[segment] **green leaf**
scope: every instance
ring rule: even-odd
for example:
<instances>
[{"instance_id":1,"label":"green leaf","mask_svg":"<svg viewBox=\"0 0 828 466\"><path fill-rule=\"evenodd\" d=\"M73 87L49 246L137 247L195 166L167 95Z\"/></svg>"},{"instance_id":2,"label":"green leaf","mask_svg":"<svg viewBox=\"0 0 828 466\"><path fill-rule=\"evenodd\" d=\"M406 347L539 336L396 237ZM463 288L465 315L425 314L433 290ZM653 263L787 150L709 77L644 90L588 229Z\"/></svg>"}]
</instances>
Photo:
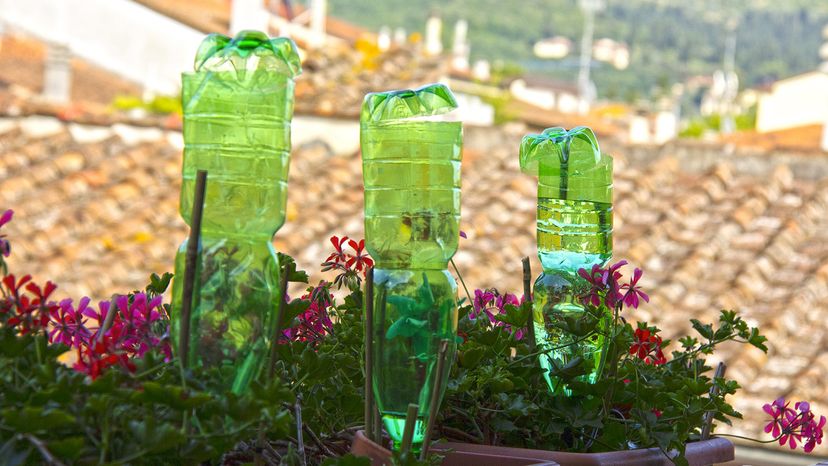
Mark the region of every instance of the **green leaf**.
<instances>
[{"instance_id":1,"label":"green leaf","mask_svg":"<svg viewBox=\"0 0 828 466\"><path fill-rule=\"evenodd\" d=\"M423 320L416 319L408 317L402 317L392 324L392 325L387 332L386 339L392 339L398 336L405 337L411 337L424 330L428 322Z\"/></svg>"},{"instance_id":2,"label":"green leaf","mask_svg":"<svg viewBox=\"0 0 828 466\"><path fill-rule=\"evenodd\" d=\"M292 273L288 277L289 282L309 283L309 276L305 271L297 270L295 266L296 264L295 260L290 256L281 252L277 252L277 256L280 269L280 274L285 274L289 264L294 265Z\"/></svg>"},{"instance_id":3,"label":"green leaf","mask_svg":"<svg viewBox=\"0 0 828 466\"><path fill-rule=\"evenodd\" d=\"M696 319L690 319L693 327L700 335L709 340L713 339L714 333L712 324L703 324Z\"/></svg>"},{"instance_id":4,"label":"green leaf","mask_svg":"<svg viewBox=\"0 0 828 466\"><path fill-rule=\"evenodd\" d=\"M467 368L471 369L476 367L481 361L485 354L485 349L480 347L474 347L467 350L459 352L459 362L461 367Z\"/></svg>"},{"instance_id":5,"label":"green leaf","mask_svg":"<svg viewBox=\"0 0 828 466\"><path fill-rule=\"evenodd\" d=\"M371 462L369 458L365 457L356 456L350 453L343 456L335 458L326 458L321 464L321 466L371 466Z\"/></svg>"},{"instance_id":6,"label":"green leaf","mask_svg":"<svg viewBox=\"0 0 828 466\"><path fill-rule=\"evenodd\" d=\"M80 436L74 436L48 442L47 447L51 452L60 457L74 460L78 458L80 455L84 446L85 437Z\"/></svg>"},{"instance_id":7,"label":"green leaf","mask_svg":"<svg viewBox=\"0 0 828 466\"><path fill-rule=\"evenodd\" d=\"M3 410L3 417L7 425L11 427L19 433L31 433L59 428L75 424L75 418L71 415L63 410L38 407L31 407L27 406L21 410L14 408L8 408Z\"/></svg>"},{"instance_id":8,"label":"green leaf","mask_svg":"<svg viewBox=\"0 0 828 466\"><path fill-rule=\"evenodd\" d=\"M173 277L172 273L167 272L159 277L156 273L152 273L150 277L150 284L146 288L147 293L155 296L162 295L168 288L171 281Z\"/></svg>"},{"instance_id":9,"label":"green leaf","mask_svg":"<svg viewBox=\"0 0 828 466\"><path fill-rule=\"evenodd\" d=\"M512 432L518 429L511 420L507 419L500 418L496 418L491 421L491 425L494 430L502 432Z\"/></svg>"},{"instance_id":10,"label":"green leaf","mask_svg":"<svg viewBox=\"0 0 828 466\"><path fill-rule=\"evenodd\" d=\"M749 337L747 339L748 343L766 353L767 353L768 349L764 342L768 341L766 337L760 334L758 328L751 328Z\"/></svg>"}]
</instances>

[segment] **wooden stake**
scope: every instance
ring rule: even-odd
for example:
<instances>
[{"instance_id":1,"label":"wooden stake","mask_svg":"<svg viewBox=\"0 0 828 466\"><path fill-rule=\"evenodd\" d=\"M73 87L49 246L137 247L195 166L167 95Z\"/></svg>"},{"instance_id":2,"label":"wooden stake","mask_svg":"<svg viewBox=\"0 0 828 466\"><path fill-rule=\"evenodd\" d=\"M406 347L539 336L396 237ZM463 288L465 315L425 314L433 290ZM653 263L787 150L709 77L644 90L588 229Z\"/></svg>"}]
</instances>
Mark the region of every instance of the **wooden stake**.
<instances>
[{"instance_id":1,"label":"wooden stake","mask_svg":"<svg viewBox=\"0 0 828 466\"><path fill-rule=\"evenodd\" d=\"M440 343L436 368L436 373L429 406L428 418L420 458L421 462L426 459L430 445L431 439L431 434L433 430L439 408L440 400L440 388L443 382L444 374L443 374L449 341L444 339Z\"/></svg>"},{"instance_id":2,"label":"wooden stake","mask_svg":"<svg viewBox=\"0 0 828 466\"><path fill-rule=\"evenodd\" d=\"M534 308L531 303L533 302L531 291L531 265L528 257L524 257L522 260L523 270L524 301L530 303L530 311L527 326L527 330L530 349L534 353L536 343L534 323L535 323L534 316Z\"/></svg>"},{"instance_id":3,"label":"wooden stake","mask_svg":"<svg viewBox=\"0 0 828 466\"><path fill-rule=\"evenodd\" d=\"M364 360L365 368L364 397L365 401L364 412L364 426L365 434L373 441L379 443L382 439L373 438L374 432L373 422L374 420L374 401L372 385L373 367L373 308L374 306L373 299L374 293L373 286L374 272L372 266L367 270L366 277L365 310L364 317L364 349L365 353Z\"/></svg>"},{"instance_id":4,"label":"wooden stake","mask_svg":"<svg viewBox=\"0 0 828 466\"><path fill-rule=\"evenodd\" d=\"M713 415L715 414L711 411L704 414L704 422L701 435L701 440L705 440L709 439L712 429ZM716 370L714 375L714 379L723 377L726 370L726 366L724 362L720 362ZM710 392L711 397L715 396L718 392L718 387L714 385L711 389Z\"/></svg>"},{"instance_id":5,"label":"wooden stake","mask_svg":"<svg viewBox=\"0 0 828 466\"><path fill-rule=\"evenodd\" d=\"M419 408L417 404L410 403L408 406L401 445L401 452L405 453L409 451L411 447Z\"/></svg>"},{"instance_id":6,"label":"wooden stake","mask_svg":"<svg viewBox=\"0 0 828 466\"><path fill-rule=\"evenodd\" d=\"M206 190L207 170L198 170L196 180L191 219L191 228L186 251L183 292L181 314L181 324L179 338L179 357L183 368L187 367L189 360L190 324L197 267L203 210Z\"/></svg>"}]
</instances>

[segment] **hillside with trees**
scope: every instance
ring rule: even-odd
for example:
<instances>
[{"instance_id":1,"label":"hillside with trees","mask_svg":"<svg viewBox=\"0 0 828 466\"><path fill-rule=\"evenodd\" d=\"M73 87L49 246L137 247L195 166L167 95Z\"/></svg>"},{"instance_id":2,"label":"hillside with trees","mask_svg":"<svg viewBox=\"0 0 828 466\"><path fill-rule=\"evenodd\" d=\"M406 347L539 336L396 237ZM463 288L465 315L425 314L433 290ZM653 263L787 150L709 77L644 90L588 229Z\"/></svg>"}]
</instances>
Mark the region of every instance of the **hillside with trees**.
<instances>
[{"instance_id":1,"label":"hillside with trees","mask_svg":"<svg viewBox=\"0 0 828 466\"><path fill-rule=\"evenodd\" d=\"M819 63L818 49L822 42L821 31L828 22L828 2L823 0L787 0L783 2L764 0L700 0L691 2L675 0L607 0L605 9L596 16L595 38L606 37L629 44L631 54L630 66L621 72L605 64L596 64L593 74L600 94L605 97L626 100L651 96L690 76L710 73L722 67L727 21L737 23L736 65L742 88L755 86L816 68ZM331 13L375 31L382 26L403 27L409 32L422 32L428 15L433 11L444 19L444 44L450 48L454 22L460 18L468 21L472 60L483 58L496 62L515 64L532 73L573 79L577 72L577 50L562 60L541 60L532 55L532 46L537 40L559 34L572 39L577 49L584 20L575 0L532 0L517 2L486 0L450 0L414 2L407 0L330 0Z\"/></svg>"}]
</instances>

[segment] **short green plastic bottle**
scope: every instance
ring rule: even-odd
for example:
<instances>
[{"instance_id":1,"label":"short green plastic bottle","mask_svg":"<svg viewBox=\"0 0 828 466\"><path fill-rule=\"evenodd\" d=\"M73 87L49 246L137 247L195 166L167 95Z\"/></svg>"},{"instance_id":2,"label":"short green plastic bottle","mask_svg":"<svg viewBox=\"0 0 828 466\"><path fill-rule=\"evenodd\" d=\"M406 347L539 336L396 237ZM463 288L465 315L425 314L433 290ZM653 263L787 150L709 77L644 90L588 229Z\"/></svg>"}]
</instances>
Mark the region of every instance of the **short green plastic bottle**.
<instances>
[{"instance_id":1,"label":"short green plastic bottle","mask_svg":"<svg viewBox=\"0 0 828 466\"><path fill-rule=\"evenodd\" d=\"M612 257L612 158L601 152L593 131L586 127L576 127L569 131L562 128L550 128L541 133L524 136L520 149L520 160L522 171L538 176L537 240L539 257L543 271L534 284L534 316L535 333L538 345L552 350L539 358L551 390L559 394L570 394L569 388L554 376L554 369L571 363L578 357L585 359L591 370L582 380L592 382L601 374L603 338L596 336L582 340L549 325L552 320L564 317L575 317L584 312L584 306L573 297L587 284L577 273L580 268L591 269L593 265L604 266Z\"/></svg>"},{"instance_id":2,"label":"short green plastic bottle","mask_svg":"<svg viewBox=\"0 0 828 466\"><path fill-rule=\"evenodd\" d=\"M279 263L271 241L274 234L284 224L290 149L290 126L293 110L295 76L301 72L296 45L288 38L270 38L258 31L242 31L234 39L213 33L202 42L195 59L195 71L182 74L182 91L184 151L180 213L190 226L196 174L201 168L208 171L197 272L190 322L189 354L183 355L190 365L217 367L224 373L228 388L237 393L244 392L261 369L272 337L279 297ZM186 240L178 250L173 288L172 336L178 348L186 248Z\"/></svg>"},{"instance_id":3,"label":"short green plastic bottle","mask_svg":"<svg viewBox=\"0 0 828 466\"><path fill-rule=\"evenodd\" d=\"M449 340L448 361L454 357L457 323L457 286L446 266L458 248L460 209L460 174L462 139L462 123L436 120L432 118L457 108L455 98L445 85L433 84L419 89L373 93L365 97L361 113L361 142L365 196L365 219L366 247L375 261L374 277L373 366L373 389L386 428L398 449L402 437L407 408L410 403L419 404L419 410L413 441L416 449L421 444L433 389L439 390L440 400L446 384L435 387L436 367L441 340Z\"/></svg>"}]
</instances>

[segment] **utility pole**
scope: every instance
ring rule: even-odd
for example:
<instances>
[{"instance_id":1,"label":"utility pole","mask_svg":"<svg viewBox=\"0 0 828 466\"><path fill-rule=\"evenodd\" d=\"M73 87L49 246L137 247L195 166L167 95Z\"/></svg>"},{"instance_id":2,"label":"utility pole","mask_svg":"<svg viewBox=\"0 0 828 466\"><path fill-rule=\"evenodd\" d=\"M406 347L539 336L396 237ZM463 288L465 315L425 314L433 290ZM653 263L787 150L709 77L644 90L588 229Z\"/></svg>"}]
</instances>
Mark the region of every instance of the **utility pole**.
<instances>
[{"instance_id":1,"label":"utility pole","mask_svg":"<svg viewBox=\"0 0 828 466\"><path fill-rule=\"evenodd\" d=\"M592 58L592 54L594 29L594 15L605 7L603 0L579 0L579 6L584 15L584 27L581 42L581 46L580 65L577 84L581 103L581 113L585 113L589 106L596 97L597 93L595 87L590 78L590 71Z\"/></svg>"},{"instance_id":2,"label":"utility pole","mask_svg":"<svg viewBox=\"0 0 828 466\"><path fill-rule=\"evenodd\" d=\"M737 96L738 90L738 77L735 71L736 31L738 24L738 20L734 17L726 20L725 24L727 35L725 46L725 53L723 62L725 83L723 101L724 111L720 123L720 132L723 134L729 134L735 132L735 125L733 112L734 108L734 102Z\"/></svg>"},{"instance_id":3,"label":"utility pole","mask_svg":"<svg viewBox=\"0 0 828 466\"><path fill-rule=\"evenodd\" d=\"M828 74L828 24L823 28L822 32L823 38L827 41L820 47L820 56L823 60L820 69L822 72ZM821 141L821 150L828 152L828 116L823 126L823 129ZM828 102L822 104L828 106Z\"/></svg>"}]
</instances>

